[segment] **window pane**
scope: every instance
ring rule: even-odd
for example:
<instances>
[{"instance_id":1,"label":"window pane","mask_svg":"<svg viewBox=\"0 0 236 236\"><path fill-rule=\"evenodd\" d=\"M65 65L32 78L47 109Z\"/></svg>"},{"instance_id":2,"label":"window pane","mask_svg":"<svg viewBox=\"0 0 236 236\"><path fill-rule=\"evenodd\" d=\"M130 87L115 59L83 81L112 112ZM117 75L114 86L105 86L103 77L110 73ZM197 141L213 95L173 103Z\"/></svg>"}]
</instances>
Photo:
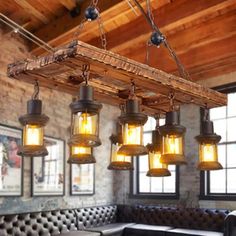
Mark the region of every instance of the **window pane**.
<instances>
[{"instance_id":1,"label":"window pane","mask_svg":"<svg viewBox=\"0 0 236 236\"><path fill-rule=\"evenodd\" d=\"M230 118L228 119L227 120L227 140L228 142L232 141L236 141L236 118Z\"/></svg>"},{"instance_id":2,"label":"window pane","mask_svg":"<svg viewBox=\"0 0 236 236\"><path fill-rule=\"evenodd\" d=\"M139 190L141 193L150 192L150 177L148 177L147 178L146 173L140 173L139 176L139 180L140 184L139 188L140 186Z\"/></svg>"},{"instance_id":3,"label":"window pane","mask_svg":"<svg viewBox=\"0 0 236 236\"><path fill-rule=\"evenodd\" d=\"M162 193L163 191L162 184L163 186L162 182L163 182L162 178L158 177L153 177L149 178L151 179L151 192L154 193Z\"/></svg>"},{"instance_id":4,"label":"window pane","mask_svg":"<svg viewBox=\"0 0 236 236\"><path fill-rule=\"evenodd\" d=\"M225 119L223 120L218 120L214 121L214 130L216 134L221 136L221 138L220 142L226 142L226 121Z\"/></svg>"},{"instance_id":5,"label":"window pane","mask_svg":"<svg viewBox=\"0 0 236 236\"><path fill-rule=\"evenodd\" d=\"M223 107L219 107L211 109L210 110L210 118L211 120L216 119L225 118L226 116L226 106L221 106Z\"/></svg>"},{"instance_id":6,"label":"window pane","mask_svg":"<svg viewBox=\"0 0 236 236\"><path fill-rule=\"evenodd\" d=\"M143 172L147 172L148 170L148 155L144 155L146 156L141 156L137 157L139 158L139 171Z\"/></svg>"},{"instance_id":7,"label":"window pane","mask_svg":"<svg viewBox=\"0 0 236 236\"><path fill-rule=\"evenodd\" d=\"M228 95L228 108L227 106L228 112L227 110L228 114L228 117L235 116L236 116L235 101L236 103L236 93L232 93Z\"/></svg>"},{"instance_id":8,"label":"window pane","mask_svg":"<svg viewBox=\"0 0 236 236\"><path fill-rule=\"evenodd\" d=\"M213 193L225 193L226 191L226 178L225 174L226 170L224 168L223 170L211 171L210 172L210 192Z\"/></svg>"},{"instance_id":9,"label":"window pane","mask_svg":"<svg viewBox=\"0 0 236 236\"><path fill-rule=\"evenodd\" d=\"M164 191L167 193L174 193L175 191L175 172L171 172L171 176L167 177L164 177Z\"/></svg>"},{"instance_id":10,"label":"window pane","mask_svg":"<svg viewBox=\"0 0 236 236\"><path fill-rule=\"evenodd\" d=\"M218 145L218 160L221 164L223 167L224 169L226 166L226 145Z\"/></svg>"},{"instance_id":11,"label":"window pane","mask_svg":"<svg viewBox=\"0 0 236 236\"><path fill-rule=\"evenodd\" d=\"M176 166L174 165L169 165L168 168L170 171L175 171L176 170Z\"/></svg>"},{"instance_id":12,"label":"window pane","mask_svg":"<svg viewBox=\"0 0 236 236\"><path fill-rule=\"evenodd\" d=\"M236 144L230 144L228 145L227 146L227 165L228 169L230 167L236 167Z\"/></svg>"},{"instance_id":13,"label":"window pane","mask_svg":"<svg viewBox=\"0 0 236 236\"><path fill-rule=\"evenodd\" d=\"M144 144L146 147L147 144L152 142L152 133L151 132L149 133L144 133Z\"/></svg>"},{"instance_id":14,"label":"window pane","mask_svg":"<svg viewBox=\"0 0 236 236\"><path fill-rule=\"evenodd\" d=\"M148 117L148 119L145 125L144 126L144 131L150 131L155 129L156 124L156 120L152 117Z\"/></svg>"},{"instance_id":15,"label":"window pane","mask_svg":"<svg viewBox=\"0 0 236 236\"><path fill-rule=\"evenodd\" d=\"M228 169L227 172L227 193L236 193L236 169Z\"/></svg>"}]
</instances>

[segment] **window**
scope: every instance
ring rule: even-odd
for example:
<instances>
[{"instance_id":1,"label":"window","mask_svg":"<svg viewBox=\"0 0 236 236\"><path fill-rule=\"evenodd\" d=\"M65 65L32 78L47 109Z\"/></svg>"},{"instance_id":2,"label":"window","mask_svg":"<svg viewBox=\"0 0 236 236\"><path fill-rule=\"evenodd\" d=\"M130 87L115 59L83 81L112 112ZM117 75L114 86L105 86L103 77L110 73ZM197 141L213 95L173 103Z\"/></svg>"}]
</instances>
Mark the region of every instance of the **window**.
<instances>
[{"instance_id":1,"label":"window","mask_svg":"<svg viewBox=\"0 0 236 236\"><path fill-rule=\"evenodd\" d=\"M171 198L175 199L178 198L179 192L178 186L179 174L178 167L172 165L168 167L172 175L168 177L147 177L146 174L148 170L148 155L140 156L134 159L134 169L132 179L131 178L132 184L131 183L133 196L142 197L152 196L156 198ZM146 145L152 141L152 130L155 130L156 123L155 119L150 116L147 122L144 127L144 145ZM164 125L164 119L160 119L160 125Z\"/></svg>"},{"instance_id":2,"label":"window","mask_svg":"<svg viewBox=\"0 0 236 236\"><path fill-rule=\"evenodd\" d=\"M209 199L217 199L222 200L229 199L235 200L236 198L236 140L236 111L235 107L236 103L236 92L228 94L228 105L223 107L215 108L210 110L210 117L214 124L214 129L216 133L222 137L220 142L218 145L218 154L219 162L222 164L223 168L222 170L213 171L209 171L205 173L201 173L201 194L202 198Z\"/></svg>"}]
</instances>

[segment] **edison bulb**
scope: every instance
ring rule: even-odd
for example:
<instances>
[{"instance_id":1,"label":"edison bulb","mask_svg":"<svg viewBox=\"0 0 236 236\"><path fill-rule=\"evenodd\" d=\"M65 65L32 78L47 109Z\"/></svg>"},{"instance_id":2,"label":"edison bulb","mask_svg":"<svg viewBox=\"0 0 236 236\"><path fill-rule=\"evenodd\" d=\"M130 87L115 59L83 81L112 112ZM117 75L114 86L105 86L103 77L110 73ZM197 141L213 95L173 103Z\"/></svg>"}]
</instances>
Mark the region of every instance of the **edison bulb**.
<instances>
[{"instance_id":1,"label":"edison bulb","mask_svg":"<svg viewBox=\"0 0 236 236\"><path fill-rule=\"evenodd\" d=\"M24 136L23 134L24 140L24 145L43 145L43 128L35 125L26 125L24 128Z\"/></svg>"}]
</instances>

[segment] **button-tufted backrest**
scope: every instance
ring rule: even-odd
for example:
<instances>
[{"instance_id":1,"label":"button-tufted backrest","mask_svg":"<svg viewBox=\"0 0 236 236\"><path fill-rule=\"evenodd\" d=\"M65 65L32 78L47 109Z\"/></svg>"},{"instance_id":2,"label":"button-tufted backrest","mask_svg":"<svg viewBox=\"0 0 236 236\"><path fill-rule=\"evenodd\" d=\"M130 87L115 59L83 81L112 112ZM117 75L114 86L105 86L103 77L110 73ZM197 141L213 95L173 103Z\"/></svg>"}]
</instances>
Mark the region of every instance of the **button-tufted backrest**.
<instances>
[{"instance_id":1,"label":"button-tufted backrest","mask_svg":"<svg viewBox=\"0 0 236 236\"><path fill-rule=\"evenodd\" d=\"M75 210L77 218L77 224L79 229L81 230L87 228L95 227L105 225L107 224L116 222L117 206L115 205L112 205L108 206L103 206L93 207L78 209Z\"/></svg>"},{"instance_id":2,"label":"button-tufted backrest","mask_svg":"<svg viewBox=\"0 0 236 236\"><path fill-rule=\"evenodd\" d=\"M228 210L205 209L195 208L166 208L154 206L137 206L133 208L135 208L137 213L134 221L137 223L172 226L179 228L186 228L204 230L209 230L223 232L224 230L224 221L225 217L229 214Z\"/></svg>"},{"instance_id":3,"label":"button-tufted backrest","mask_svg":"<svg viewBox=\"0 0 236 236\"><path fill-rule=\"evenodd\" d=\"M27 213L11 215L0 216L0 235L3 236L50 236L55 234L59 234L61 232L65 232L73 230L77 230L76 223L76 218L74 210L54 210L54 211Z\"/></svg>"}]
</instances>

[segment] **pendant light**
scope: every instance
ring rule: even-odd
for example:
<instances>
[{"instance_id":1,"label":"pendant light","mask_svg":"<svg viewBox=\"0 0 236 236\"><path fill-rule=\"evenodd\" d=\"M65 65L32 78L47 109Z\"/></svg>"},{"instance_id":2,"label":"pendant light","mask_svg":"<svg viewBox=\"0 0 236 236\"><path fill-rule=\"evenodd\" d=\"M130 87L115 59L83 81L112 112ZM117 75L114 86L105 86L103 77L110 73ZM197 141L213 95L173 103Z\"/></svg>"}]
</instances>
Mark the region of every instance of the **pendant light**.
<instances>
[{"instance_id":1,"label":"pendant light","mask_svg":"<svg viewBox=\"0 0 236 236\"><path fill-rule=\"evenodd\" d=\"M209 118L209 110L205 108L204 113L204 118L202 121L201 130L201 134L195 137L199 144L199 162L198 169L207 171L212 170L218 170L223 168L221 164L218 161L218 150L217 145L221 139L221 136L214 133L214 128L213 123Z\"/></svg>"},{"instance_id":2,"label":"pendant light","mask_svg":"<svg viewBox=\"0 0 236 236\"><path fill-rule=\"evenodd\" d=\"M144 114L140 112L140 106L139 101L135 94L135 86L133 82L131 84L131 88L129 97L125 104L125 111L119 118L120 123L122 124L122 128L123 144L119 150L118 153L120 155L130 156L141 155L145 155L148 153L147 149L143 144L143 127L147 120L147 116Z\"/></svg>"},{"instance_id":3,"label":"pendant light","mask_svg":"<svg viewBox=\"0 0 236 236\"><path fill-rule=\"evenodd\" d=\"M179 112L175 110L174 109L174 103L173 105L174 95L170 93L170 111L166 113L165 125L164 125L160 127L160 131L162 136L162 152L161 161L163 164L174 165L186 164L186 160L184 154L184 137L186 130L186 128L180 125L179 116Z\"/></svg>"},{"instance_id":4,"label":"pendant light","mask_svg":"<svg viewBox=\"0 0 236 236\"><path fill-rule=\"evenodd\" d=\"M72 112L71 127L71 137L69 141L69 145L72 146L89 147L93 147L101 145L101 142L99 138L99 112L102 108L102 104L98 103L99 102L94 101L94 91L92 86L88 85L89 67L90 66L84 65L82 69L82 76L86 83L80 86L80 99L71 103L70 106Z\"/></svg>"},{"instance_id":5,"label":"pendant light","mask_svg":"<svg viewBox=\"0 0 236 236\"><path fill-rule=\"evenodd\" d=\"M18 155L33 157L38 156L44 156L48 155L48 152L44 144L44 128L49 120L49 117L43 114L42 113L42 101L38 99L39 91L39 85L37 81L35 83L33 97L32 95L32 99L27 102L27 114L20 117L19 116L19 121L23 127L23 144L24 145L19 148Z\"/></svg>"},{"instance_id":6,"label":"pendant light","mask_svg":"<svg viewBox=\"0 0 236 236\"><path fill-rule=\"evenodd\" d=\"M161 145L162 139L159 128L159 118L160 117L156 118L156 129L152 131L152 143L147 145L148 151L149 151L148 155L149 167L147 174L148 177L159 177L170 176L171 174L169 170L168 169L168 165L166 164L161 163Z\"/></svg>"},{"instance_id":7,"label":"pendant light","mask_svg":"<svg viewBox=\"0 0 236 236\"><path fill-rule=\"evenodd\" d=\"M122 135L122 128L120 124L118 122L117 124L117 130L116 135L112 135L110 136L111 146L110 159L110 163L108 167L109 170L133 170L133 164L132 166L131 156L122 155L117 153L121 146L123 142Z\"/></svg>"},{"instance_id":8,"label":"pendant light","mask_svg":"<svg viewBox=\"0 0 236 236\"><path fill-rule=\"evenodd\" d=\"M95 157L93 155L93 151L91 147L86 147L73 145L71 146L70 147L70 156L67 162L67 163L72 164L87 164L96 163Z\"/></svg>"}]
</instances>

